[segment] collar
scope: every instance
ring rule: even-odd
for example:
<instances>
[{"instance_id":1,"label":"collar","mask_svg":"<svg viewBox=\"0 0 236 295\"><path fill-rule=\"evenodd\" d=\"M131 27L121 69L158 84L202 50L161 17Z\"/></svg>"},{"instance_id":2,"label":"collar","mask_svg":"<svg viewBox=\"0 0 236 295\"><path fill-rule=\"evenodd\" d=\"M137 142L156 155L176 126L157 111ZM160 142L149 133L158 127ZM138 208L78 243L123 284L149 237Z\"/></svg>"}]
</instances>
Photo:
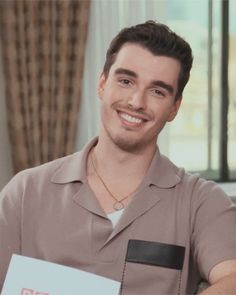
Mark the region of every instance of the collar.
<instances>
[{"instance_id":1,"label":"collar","mask_svg":"<svg viewBox=\"0 0 236 295\"><path fill-rule=\"evenodd\" d=\"M170 188L176 186L181 180L185 169L181 169L177 167L166 157L160 154L159 148L157 147L156 151L152 160L149 168L146 174L144 181L144 183L146 183L149 185L154 185L160 188Z\"/></svg>"},{"instance_id":2,"label":"collar","mask_svg":"<svg viewBox=\"0 0 236 295\"><path fill-rule=\"evenodd\" d=\"M81 151L65 157L66 158L62 158L62 162L53 174L50 180L54 183L60 184L64 184L72 182L86 182L87 180L86 170L88 154L92 147L96 145L98 139L97 137L93 139L81 150Z\"/></svg>"},{"instance_id":3,"label":"collar","mask_svg":"<svg viewBox=\"0 0 236 295\"><path fill-rule=\"evenodd\" d=\"M81 151L65 157L61 159L61 163L52 176L51 180L53 183L62 184L79 181L80 182L87 182L86 167L87 159L89 152L93 146L97 144L98 136L89 142ZM144 179L144 183L148 185L154 185L160 188L169 188L173 187L178 184L181 180L182 176L184 170L178 168L166 157L160 154L158 146L152 160L149 168Z\"/></svg>"}]
</instances>

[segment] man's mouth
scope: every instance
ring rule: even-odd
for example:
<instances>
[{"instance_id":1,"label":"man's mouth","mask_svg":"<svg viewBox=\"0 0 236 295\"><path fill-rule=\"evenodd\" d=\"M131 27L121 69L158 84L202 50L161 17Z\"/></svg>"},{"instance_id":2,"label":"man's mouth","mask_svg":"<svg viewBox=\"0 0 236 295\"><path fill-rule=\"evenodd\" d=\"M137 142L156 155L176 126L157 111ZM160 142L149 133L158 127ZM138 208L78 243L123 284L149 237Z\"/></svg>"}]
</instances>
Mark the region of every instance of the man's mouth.
<instances>
[{"instance_id":1,"label":"man's mouth","mask_svg":"<svg viewBox=\"0 0 236 295\"><path fill-rule=\"evenodd\" d=\"M134 117L125 113L120 113L120 116L125 120L131 123L135 123L139 124L143 122L143 120L139 118Z\"/></svg>"},{"instance_id":2,"label":"man's mouth","mask_svg":"<svg viewBox=\"0 0 236 295\"><path fill-rule=\"evenodd\" d=\"M138 115L133 114L123 111L119 110L118 112L117 110L118 115L124 124L126 125L136 127L134 126L139 127L144 123L148 121L144 116L137 114Z\"/></svg>"}]
</instances>

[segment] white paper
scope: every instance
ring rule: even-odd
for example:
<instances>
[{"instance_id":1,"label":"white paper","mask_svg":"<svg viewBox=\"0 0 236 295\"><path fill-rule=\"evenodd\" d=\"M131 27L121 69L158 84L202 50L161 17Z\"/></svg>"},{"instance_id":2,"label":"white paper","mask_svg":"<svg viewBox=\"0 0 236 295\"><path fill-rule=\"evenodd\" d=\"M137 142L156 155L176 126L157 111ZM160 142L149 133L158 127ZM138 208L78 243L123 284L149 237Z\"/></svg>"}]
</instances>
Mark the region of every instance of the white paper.
<instances>
[{"instance_id":1,"label":"white paper","mask_svg":"<svg viewBox=\"0 0 236 295\"><path fill-rule=\"evenodd\" d=\"M119 295L120 283L110 279L87 272L57 264L23 256L13 255L10 263L1 295L101 295Z\"/></svg>"}]
</instances>

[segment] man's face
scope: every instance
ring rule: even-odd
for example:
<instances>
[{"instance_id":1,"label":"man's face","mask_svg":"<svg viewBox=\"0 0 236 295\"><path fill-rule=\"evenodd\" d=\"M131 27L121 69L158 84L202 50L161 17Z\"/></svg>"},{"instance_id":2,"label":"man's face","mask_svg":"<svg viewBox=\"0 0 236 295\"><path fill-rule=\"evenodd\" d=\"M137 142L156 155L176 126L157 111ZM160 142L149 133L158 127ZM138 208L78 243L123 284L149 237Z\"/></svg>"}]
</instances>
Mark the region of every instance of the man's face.
<instances>
[{"instance_id":1,"label":"man's face","mask_svg":"<svg viewBox=\"0 0 236 295\"><path fill-rule=\"evenodd\" d=\"M127 151L131 151L139 150L151 145L156 145L157 138L165 123L174 119L178 111L180 105L181 99L175 100L178 84L178 78L180 70L180 63L176 59L164 56L156 56L146 49L137 44L127 43L119 50L114 63L111 67L107 77L102 74L99 81L99 94L101 101L101 108L102 130L100 135L107 137L120 148Z\"/></svg>"}]
</instances>

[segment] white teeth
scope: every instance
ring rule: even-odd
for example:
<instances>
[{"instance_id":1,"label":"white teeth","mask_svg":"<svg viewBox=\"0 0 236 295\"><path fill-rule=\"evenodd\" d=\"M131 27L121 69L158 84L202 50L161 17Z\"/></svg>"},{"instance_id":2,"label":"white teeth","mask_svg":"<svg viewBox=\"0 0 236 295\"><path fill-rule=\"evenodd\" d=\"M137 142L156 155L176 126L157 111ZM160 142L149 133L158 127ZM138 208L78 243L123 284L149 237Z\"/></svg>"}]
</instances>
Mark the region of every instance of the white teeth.
<instances>
[{"instance_id":1,"label":"white teeth","mask_svg":"<svg viewBox=\"0 0 236 295\"><path fill-rule=\"evenodd\" d=\"M143 121L141 119L133 117L127 114L123 113L121 115L122 119L123 118L129 122L134 123L140 123Z\"/></svg>"}]
</instances>

